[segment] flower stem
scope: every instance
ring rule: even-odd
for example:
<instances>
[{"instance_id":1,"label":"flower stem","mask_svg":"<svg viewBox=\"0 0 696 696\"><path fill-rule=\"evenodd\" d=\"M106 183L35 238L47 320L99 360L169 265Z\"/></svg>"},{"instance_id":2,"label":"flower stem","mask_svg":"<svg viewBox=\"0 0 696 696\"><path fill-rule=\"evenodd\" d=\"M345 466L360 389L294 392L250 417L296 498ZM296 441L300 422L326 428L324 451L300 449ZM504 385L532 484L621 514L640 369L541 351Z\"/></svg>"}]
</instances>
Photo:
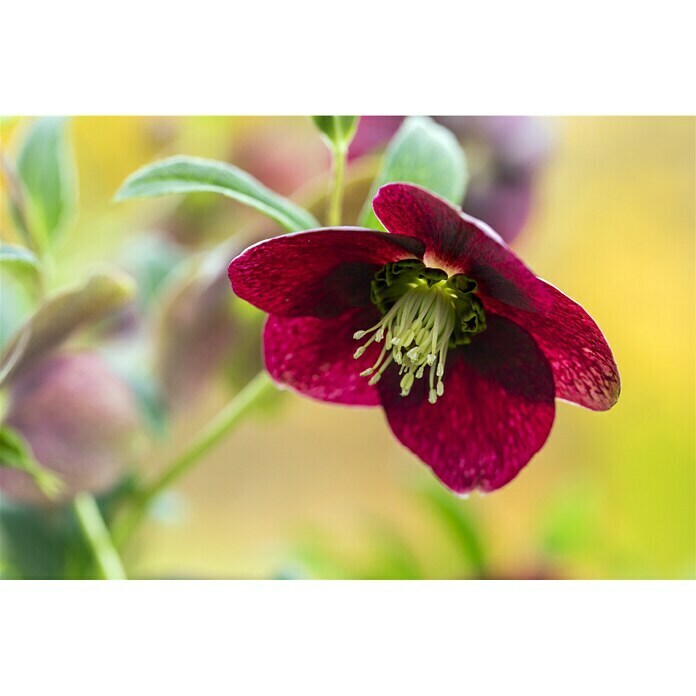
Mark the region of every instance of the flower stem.
<instances>
[{"instance_id":1,"label":"flower stem","mask_svg":"<svg viewBox=\"0 0 696 696\"><path fill-rule=\"evenodd\" d=\"M212 450L234 427L252 407L267 393L276 388L267 372L261 371L228 403L199 433L185 450L162 472L158 478L140 492L135 501L134 506L115 528L114 537L116 543L119 547L129 538L146 513L149 506L155 498L195 465L201 458Z\"/></svg>"},{"instance_id":2,"label":"flower stem","mask_svg":"<svg viewBox=\"0 0 696 696\"><path fill-rule=\"evenodd\" d=\"M343 200L345 171L347 154L347 147L337 144L332 148L332 175L329 206L327 217L327 225L330 227L341 225Z\"/></svg>"},{"instance_id":3,"label":"flower stem","mask_svg":"<svg viewBox=\"0 0 696 696\"><path fill-rule=\"evenodd\" d=\"M89 545L101 575L102 579L127 579L122 563L94 497L85 493L81 493L76 496L73 505L76 516L85 538Z\"/></svg>"}]
</instances>

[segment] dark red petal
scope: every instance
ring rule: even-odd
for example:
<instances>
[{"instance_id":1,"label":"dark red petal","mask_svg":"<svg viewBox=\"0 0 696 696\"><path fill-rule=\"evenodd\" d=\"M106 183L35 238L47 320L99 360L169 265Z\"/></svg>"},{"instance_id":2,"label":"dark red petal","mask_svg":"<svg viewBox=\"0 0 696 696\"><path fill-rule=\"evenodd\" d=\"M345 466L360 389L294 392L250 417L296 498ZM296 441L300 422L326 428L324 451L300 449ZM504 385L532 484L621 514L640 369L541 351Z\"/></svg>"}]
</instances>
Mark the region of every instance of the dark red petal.
<instances>
[{"instance_id":1,"label":"dark red petal","mask_svg":"<svg viewBox=\"0 0 696 696\"><path fill-rule=\"evenodd\" d=\"M620 392L620 377L611 349L597 324L581 306L550 284L541 281L555 301L549 312L531 313L517 310L499 303L489 303L488 308L511 319L529 331L545 354L553 369L557 397L597 411L608 410L616 403Z\"/></svg>"},{"instance_id":2,"label":"dark red petal","mask_svg":"<svg viewBox=\"0 0 696 696\"><path fill-rule=\"evenodd\" d=\"M361 228L335 228L304 231L273 238L249 247L231 262L228 273L233 290L240 297L268 313L288 317L304 316L333 317L342 313L345 309L369 304L370 284L375 272L385 264L407 258L421 257L423 244L407 237L395 236Z\"/></svg>"},{"instance_id":3,"label":"dark red petal","mask_svg":"<svg viewBox=\"0 0 696 696\"><path fill-rule=\"evenodd\" d=\"M489 314L487 330L475 338L471 345L453 349L448 357L444 380L445 392L434 405L427 401L427 374L416 382L409 396L400 397L398 370L391 370L378 384L380 397L393 432L404 445L425 462L448 487L461 495L475 489L490 491L501 487L514 478L546 441L554 419L554 383L550 366L531 336L511 321Z\"/></svg>"},{"instance_id":4,"label":"dark red petal","mask_svg":"<svg viewBox=\"0 0 696 696\"><path fill-rule=\"evenodd\" d=\"M381 347L373 343L360 358L354 359L353 354L366 339L358 341L352 337L357 330L369 328L379 321L380 315L377 309L371 306L358 309L349 309L338 317L327 319L311 317L288 318L270 315L267 321L264 336L264 354L266 367L274 380L305 395L319 400L350 405L374 406L380 403L376 386L369 386L367 377L359 377L361 372L375 363Z\"/></svg>"},{"instance_id":5,"label":"dark red petal","mask_svg":"<svg viewBox=\"0 0 696 696\"><path fill-rule=\"evenodd\" d=\"M544 286L491 228L483 222L465 214L443 199L420 187L410 184L396 183L382 186L373 201L374 212L388 231L392 233L414 237L423 241L426 246L424 260L429 265L442 268L451 274L464 273L478 282L481 298L491 297L514 307L530 311L538 311L549 308L552 302Z\"/></svg>"}]
</instances>

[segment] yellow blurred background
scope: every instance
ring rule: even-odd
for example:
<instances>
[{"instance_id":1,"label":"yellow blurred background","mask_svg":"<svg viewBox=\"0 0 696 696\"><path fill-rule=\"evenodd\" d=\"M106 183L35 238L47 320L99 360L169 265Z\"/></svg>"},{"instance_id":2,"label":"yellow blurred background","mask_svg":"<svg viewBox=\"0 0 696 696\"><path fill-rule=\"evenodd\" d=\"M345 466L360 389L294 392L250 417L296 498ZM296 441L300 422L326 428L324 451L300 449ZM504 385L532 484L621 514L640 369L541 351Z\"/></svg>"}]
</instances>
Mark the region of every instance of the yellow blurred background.
<instances>
[{"instance_id":1,"label":"yellow blurred background","mask_svg":"<svg viewBox=\"0 0 696 696\"><path fill-rule=\"evenodd\" d=\"M531 219L513 246L518 254L540 275L581 303L597 321L611 344L622 376L622 396L608 413L595 413L558 402L556 422L546 446L510 485L492 494L452 500L476 529L486 554L488 577L631 578L693 578L696 574L695 336L696 318L696 124L693 118L643 117L566 117L547 119L555 137L552 154L543 171ZM394 441L380 411L334 407L284 393L276 409L248 418L159 504L126 559L133 576L150 577L470 577L473 571L457 550L455 539L429 502L440 490L429 470ZM86 269L115 258L127 243L137 252L139 238L179 202L173 198L112 204L112 196L125 177L142 165L168 154L190 154L238 162L251 142L271 141L300 182L323 176L327 158L309 120L300 118L141 117L76 117L70 123L80 180L80 217L58 255L56 286L84 276ZM143 468L151 473L166 464L230 396L223 386L214 382L193 407L174 419L164 437L152 440ZM212 237L219 240L258 219L227 200ZM22 119L3 126L3 137L10 143L23 126ZM3 211L3 229L8 229L7 211Z\"/></svg>"}]
</instances>

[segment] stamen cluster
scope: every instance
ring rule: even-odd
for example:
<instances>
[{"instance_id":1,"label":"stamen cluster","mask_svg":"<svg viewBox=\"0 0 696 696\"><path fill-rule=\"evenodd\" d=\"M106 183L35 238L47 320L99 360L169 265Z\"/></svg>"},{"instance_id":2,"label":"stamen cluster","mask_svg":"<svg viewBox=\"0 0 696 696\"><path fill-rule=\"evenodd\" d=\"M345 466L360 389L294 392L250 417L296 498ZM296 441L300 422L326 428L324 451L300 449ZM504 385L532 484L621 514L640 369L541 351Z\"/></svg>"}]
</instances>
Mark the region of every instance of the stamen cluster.
<instances>
[{"instance_id":1,"label":"stamen cluster","mask_svg":"<svg viewBox=\"0 0 696 696\"><path fill-rule=\"evenodd\" d=\"M369 384L376 384L392 362L399 365L401 396L408 396L416 379L422 379L428 369L429 401L433 404L444 392L444 377L448 348L469 343L472 336L485 330L485 317L480 300L472 294L477 284L462 274L449 277L440 269L428 268L418 260L406 260L387 265L378 272L372 282L372 300L382 313L382 319L371 328L355 332L354 339L359 340L371 334L370 339L355 351L354 358L360 358L373 342L383 344L381 352L374 364L362 372L361 376L370 377Z\"/></svg>"}]
</instances>

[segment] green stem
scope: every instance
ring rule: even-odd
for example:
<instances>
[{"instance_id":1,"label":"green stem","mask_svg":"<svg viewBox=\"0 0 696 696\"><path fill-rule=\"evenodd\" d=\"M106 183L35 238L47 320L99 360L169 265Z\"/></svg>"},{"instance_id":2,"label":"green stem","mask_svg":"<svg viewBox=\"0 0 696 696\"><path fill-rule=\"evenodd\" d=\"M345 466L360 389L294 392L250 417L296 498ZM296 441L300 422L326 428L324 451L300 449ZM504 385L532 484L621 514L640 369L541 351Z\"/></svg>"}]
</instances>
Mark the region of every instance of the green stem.
<instances>
[{"instance_id":1,"label":"green stem","mask_svg":"<svg viewBox=\"0 0 696 696\"><path fill-rule=\"evenodd\" d=\"M201 458L212 450L234 427L250 409L255 404L267 393L275 389L274 384L267 372L261 371L246 385L242 391L205 426L189 445L160 475L156 480L142 490L137 497L133 506L129 512L115 528L114 537L116 543L119 547L128 539L145 515L150 504L155 498L194 466Z\"/></svg>"},{"instance_id":2,"label":"green stem","mask_svg":"<svg viewBox=\"0 0 696 696\"><path fill-rule=\"evenodd\" d=\"M110 534L95 500L90 494L82 493L76 496L73 506L76 516L85 538L89 545L102 578L107 579L126 579L126 575L120 558L115 548Z\"/></svg>"},{"instance_id":3,"label":"green stem","mask_svg":"<svg viewBox=\"0 0 696 696\"><path fill-rule=\"evenodd\" d=\"M330 194L329 207L327 217L327 225L330 227L341 225L343 200L345 171L347 154L347 147L335 145L333 149L332 177Z\"/></svg>"}]
</instances>

